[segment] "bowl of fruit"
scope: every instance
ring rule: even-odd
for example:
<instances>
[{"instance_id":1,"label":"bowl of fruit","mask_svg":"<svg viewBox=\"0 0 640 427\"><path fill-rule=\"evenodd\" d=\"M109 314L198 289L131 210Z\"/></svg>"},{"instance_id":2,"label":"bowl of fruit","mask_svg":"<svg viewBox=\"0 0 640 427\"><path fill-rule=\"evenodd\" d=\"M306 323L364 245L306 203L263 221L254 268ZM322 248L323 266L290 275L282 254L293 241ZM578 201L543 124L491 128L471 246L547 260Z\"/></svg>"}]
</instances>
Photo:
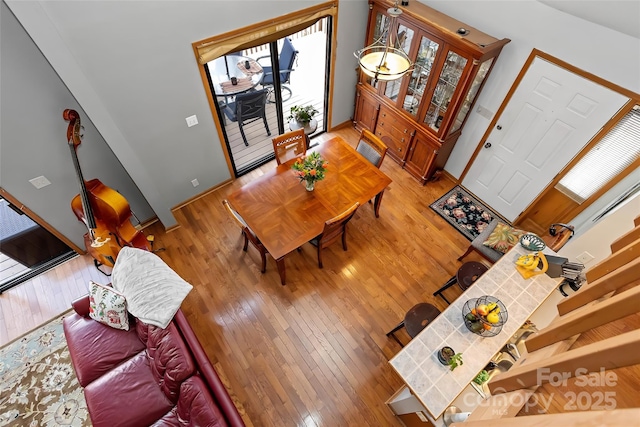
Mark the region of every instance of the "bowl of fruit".
<instances>
[{"instance_id":1,"label":"bowl of fruit","mask_svg":"<svg viewBox=\"0 0 640 427\"><path fill-rule=\"evenodd\" d=\"M485 337L494 336L500 333L502 327L506 322L508 318L507 309L501 301L492 296L481 296L481 297L468 300L464 305L462 309L462 313L465 325L472 332Z\"/></svg>"}]
</instances>

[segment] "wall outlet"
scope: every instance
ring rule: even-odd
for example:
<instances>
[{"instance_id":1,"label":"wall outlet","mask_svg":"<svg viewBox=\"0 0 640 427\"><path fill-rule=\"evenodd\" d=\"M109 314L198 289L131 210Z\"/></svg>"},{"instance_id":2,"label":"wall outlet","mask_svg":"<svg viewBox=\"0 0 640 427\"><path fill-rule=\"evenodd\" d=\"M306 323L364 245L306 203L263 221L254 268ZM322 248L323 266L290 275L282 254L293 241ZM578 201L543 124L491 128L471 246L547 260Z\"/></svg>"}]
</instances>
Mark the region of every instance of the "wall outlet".
<instances>
[{"instance_id":1,"label":"wall outlet","mask_svg":"<svg viewBox=\"0 0 640 427\"><path fill-rule=\"evenodd\" d=\"M199 185L199 181L197 179L193 179L191 182L193 186L193 187L197 187Z\"/></svg>"},{"instance_id":2,"label":"wall outlet","mask_svg":"<svg viewBox=\"0 0 640 427\"><path fill-rule=\"evenodd\" d=\"M576 257L577 260L583 264L586 264L594 259L594 256L589 253L585 251L581 254L577 256Z\"/></svg>"},{"instance_id":3,"label":"wall outlet","mask_svg":"<svg viewBox=\"0 0 640 427\"><path fill-rule=\"evenodd\" d=\"M197 116L195 115L191 115L193 116L190 116L185 119L187 123L188 127L190 127L194 126L198 124Z\"/></svg>"},{"instance_id":4,"label":"wall outlet","mask_svg":"<svg viewBox=\"0 0 640 427\"><path fill-rule=\"evenodd\" d=\"M43 176L39 176L28 181L37 189L40 189L51 184L51 183L47 178Z\"/></svg>"}]
</instances>

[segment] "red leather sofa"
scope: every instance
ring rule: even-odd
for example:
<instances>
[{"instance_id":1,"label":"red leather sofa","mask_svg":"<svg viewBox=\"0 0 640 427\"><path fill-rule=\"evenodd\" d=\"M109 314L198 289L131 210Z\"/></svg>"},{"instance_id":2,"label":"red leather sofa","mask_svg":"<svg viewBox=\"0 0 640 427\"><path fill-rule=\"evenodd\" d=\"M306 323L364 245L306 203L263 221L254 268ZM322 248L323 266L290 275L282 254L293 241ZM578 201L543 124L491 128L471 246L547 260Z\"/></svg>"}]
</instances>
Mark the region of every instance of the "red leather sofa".
<instances>
[{"instance_id":1,"label":"red leather sofa","mask_svg":"<svg viewBox=\"0 0 640 427\"><path fill-rule=\"evenodd\" d=\"M146 324L133 318L129 331L115 329L89 318L89 296L73 301L74 313L64 319L64 330L74 368L84 392L90 417L94 427L137 426L245 426L240 414L205 353L182 311L178 310L172 321L166 329Z\"/></svg>"}]
</instances>

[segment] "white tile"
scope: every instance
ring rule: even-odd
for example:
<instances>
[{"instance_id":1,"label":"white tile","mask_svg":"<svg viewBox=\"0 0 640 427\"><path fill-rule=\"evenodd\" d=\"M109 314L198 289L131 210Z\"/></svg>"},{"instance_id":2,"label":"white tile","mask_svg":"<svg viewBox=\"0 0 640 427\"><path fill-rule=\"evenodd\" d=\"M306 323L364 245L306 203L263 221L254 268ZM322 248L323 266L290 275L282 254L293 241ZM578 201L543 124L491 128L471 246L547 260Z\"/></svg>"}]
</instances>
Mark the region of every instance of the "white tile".
<instances>
[{"instance_id":1,"label":"white tile","mask_svg":"<svg viewBox=\"0 0 640 427\"><path fill-rule=\"evenodd\" d=\"M394 367L400 376L404 378L407 378L417 369L418 365L413 359L408 352L400 351L395 357L390 360L390 364Z\"/></svg>"}]
</instances>

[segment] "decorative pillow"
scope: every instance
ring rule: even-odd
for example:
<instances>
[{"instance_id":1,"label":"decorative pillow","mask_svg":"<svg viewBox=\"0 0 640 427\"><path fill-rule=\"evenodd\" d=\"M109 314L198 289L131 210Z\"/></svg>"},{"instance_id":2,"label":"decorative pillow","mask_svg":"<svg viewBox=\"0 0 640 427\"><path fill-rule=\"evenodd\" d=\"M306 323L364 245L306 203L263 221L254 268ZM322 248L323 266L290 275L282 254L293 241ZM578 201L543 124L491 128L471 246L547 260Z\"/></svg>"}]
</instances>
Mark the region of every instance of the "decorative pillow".
<instances>
[{"instance_id":1,"label":"decorative pillow","mask_svg":"<svg viewBox=\"0 0 640 427\"><path fill-rule=\"evenodd\" d=\"M184 280L159 257L151 252L145 250L129 247L123 247L119 252L111 274L112 286L126 297L128 309L131 314L145 323L157 326L163 329L167 327L189 292L193 287Z\"/></svg>"},{"instance_id":2,"label":"decorative pillow","mask_svg":"<svg viewBox=\"0 0 640 427\"><path fill-rule=\"evenodd\" d=\"M129 330L129 323L125 297L123 295L112 288L90 281L89 284L89 292L90 310L89 315L92 319L117 329L125 330Z\"/></svg>"},{"instance_id":3,"label":"decorative pillow","mask_svg":"<svg viewBox=\"0 0 640 427\"><path fill-rule=\"evenodd\" d=\"M519 238L525 233L525 231L514 228L506 224L499 222L488 238L482 243L485 245L499 252L506 253L519 242Z\"/></svg>"}]
</instances>

